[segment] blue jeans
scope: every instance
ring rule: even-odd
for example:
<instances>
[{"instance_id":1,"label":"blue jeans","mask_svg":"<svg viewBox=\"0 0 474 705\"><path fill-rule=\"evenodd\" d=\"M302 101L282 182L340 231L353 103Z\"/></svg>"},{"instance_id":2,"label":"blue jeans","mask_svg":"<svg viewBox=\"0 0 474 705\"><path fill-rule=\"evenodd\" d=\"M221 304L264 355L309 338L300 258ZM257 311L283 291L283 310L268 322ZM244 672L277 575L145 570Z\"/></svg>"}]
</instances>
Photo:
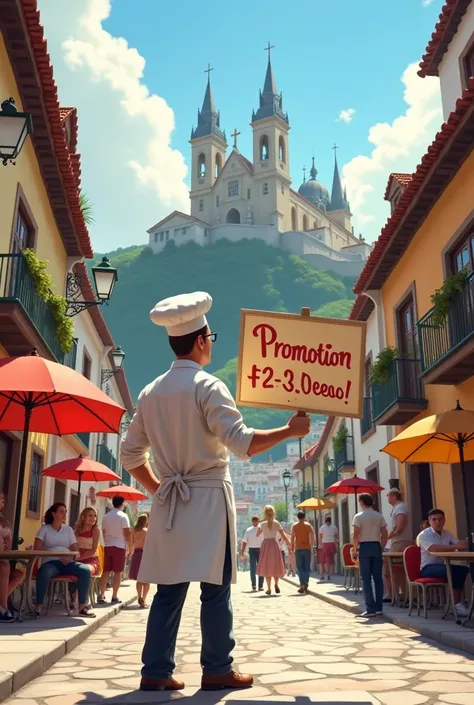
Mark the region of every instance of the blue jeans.
<instances>
[{"instance_id":1,"label":"blue jeans","mask_svg":"<svg viewBox=\"0 0 474 705\"><path fill-rule=\"evenodd\" d=\"M383 566L382 549L380 542L362 542L359 546L359 564L366 608L367 612L382 612L382 604L384 589L382 575ZM375 600L372 585L372 579L375 587Z\"/></svg>"},{"instance_id":2,"label":"blue jeans","mask_svg":"<svg viewBox=\"0 0 474 705\"><path fill-rule=\"evenodd\" d=\"M302 585L308 585L309 583L311 562L311 549L295 549L295 555L297 571L301 586Z\"/></svg>"},{"instance_id":3,"label":"blue jeans","mask_svg":"<svg viewBox=\"0 0 474 705\"><path fill-rule=\"evenodd\" d=\"M256 569L259 558L260 550L259 548L249 548L248 551L249 553L250 571L251 582L252 588L256 588ZM258 581L258 587L263 589L264 580L264 576L259 576Z\"/></svg>"},{"instance_id":4,"label":"blue jeans","mask_svg":"<svg viewBox=\"0 0 474 705\"><path fill-rule=\"evenodd\" d=\"M452 582L454 590L462 590L469 570L466 566L452 565L451 564ZM447 578L446 565L439 563L426 565L421 571L421 577L428 578Z\"/></svg>"},{"instance_id":5,"label":"blue jeans","mask_svg":"<svg viewBox=\"0 0 474 705\"><path fill-rule=\"evenodd\" d=\"M233 634L233 617L231 599L232 564L229 535L227 541L222 585L214 585L201 582L201 631L202 635L201 664L204 674L215 676L225 675L231 671L232 658L231 653L235 646L235 640ZM189 586L189 582L172 585L158 585L158 590L154 597L149 614L145 643L142 655L143 667L141 676L152 679L167 679L171 677L176 665L174 658L177 636L182 611Z\"/></svg>"},{"instance_id":6,"label":"blue jeans","mask_svg":"<svg viewBox=\"0 0 474 705\"><path fill-rule=\"evenodd\" d=\"M79 604L86 604L88 600L92 571L90 566L73 561L66 565L59 560L52 560L43 564L39 569L36 578L36 604L43 605L50 580L59 575L73 575L77 577L77 587Z\"/></svg>"}]
</instances>

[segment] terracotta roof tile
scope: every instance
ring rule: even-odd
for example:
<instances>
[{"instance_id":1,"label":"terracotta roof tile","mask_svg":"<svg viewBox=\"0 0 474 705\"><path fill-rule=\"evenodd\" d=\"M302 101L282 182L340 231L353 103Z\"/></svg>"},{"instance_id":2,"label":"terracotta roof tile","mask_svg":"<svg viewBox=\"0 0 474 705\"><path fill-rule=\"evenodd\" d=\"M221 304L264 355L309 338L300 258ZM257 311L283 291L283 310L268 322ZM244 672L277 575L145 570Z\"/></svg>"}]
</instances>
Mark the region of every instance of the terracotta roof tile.
<instances>
[{"instance_id":1,"label":"terracotta roof tile","mask_svg":"<svg viewBox=\"0 0 474 705\"><path fill-rule=\"evenodd\" d=\"M418 73L422 77L439 75L438 72L439 66L446 52L471 1L472 0L446 0L441 10L438 22L423 55Z\"/></svg>"},{"instance_id":2,"label":"terracotta roof tile","mask_svg":"<svg viewBox=\"0 0 474 705\"><path fill-rule=\"evenodd\" d=\"M387 184L384 196L384 200L389 200L389 196L393 181L397 181L403 189L410 183L413 177L413 174L405 173L394 173L396 172L390 174Z\"/></svg>"},{"instance_id":3,"label":"terracotta roof tile","mask_svg":"<svg viewBox=\"0 0 474 705\"><path fill-rule=\"evenodd\" d=\"M414 173L410 182L405 189L396 207L384 226L354 287L354 292L358 294L363 292L370 280L379 262L382 258L409 208L423 189L425 181L438 157L442 154L447 142L454 137L466 113L474 108L474 78L470 78L469 88L464 90L462 98L457 99L456 109L451 113L422 158Z\"/></svg>"}]
</instances>

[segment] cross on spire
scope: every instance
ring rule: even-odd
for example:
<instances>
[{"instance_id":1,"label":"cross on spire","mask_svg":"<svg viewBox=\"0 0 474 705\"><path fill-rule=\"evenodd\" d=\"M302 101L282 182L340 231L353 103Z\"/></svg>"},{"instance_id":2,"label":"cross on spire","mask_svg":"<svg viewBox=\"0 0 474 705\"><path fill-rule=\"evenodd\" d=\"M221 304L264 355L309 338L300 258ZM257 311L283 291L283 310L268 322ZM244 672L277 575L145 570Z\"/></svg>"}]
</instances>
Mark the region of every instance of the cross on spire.
<instances>
[{"instance_id":1,"label":"cross on spire","mask_svg":"<svg viewBox=\"0 0 474 705\"><path fill-rule=\"evenodd\" d=\"M238 129L235 128L233 133L231 133L231 135L234 139L234 146L233 144L234 149L238 149L237 144L237 138L241 133L236 130Z\"/></svg>"},{"instance_id":2,"label":"cross on spire","mask_svg":"<svg viewBox=\"0 0 474 705\"><path fill-rule=\"evenodd\" d=\"M275 45L271 45L270 42L268 42L268 46L263 49L266 51L268 51L268 60L270 63L270 59L271 49L275 48Z\"/></svg>"},{"instance_id":3,"label":"cross on spire","mask_svg":"<svg viewBox=\"0 0 474 705\"><path fill-rule=\"evenodd\" d=\"M303 166L303 182L307 181L306 180L306 166Z\"/></svg>"},{"instance_id":4,"label":"cross on spire","mask_svg":"<svg viewBox=\"0 0 474 705\"><path fill-rule=\"evenodd\" d=\"M337 149L339 148L337 144L335 142L332 148L334 150L335 158L336 160L337 156Z\"/></svg>"},{"instance_id":5,"label":"cross on spire","mask_svg":"<svg viewBox=\"0 0 474 705\"><path fill-rule=\"evenodd\" d=\"M204 72L208 74L208 81L210 81L210 72L215 69L211 68L210 62L209 64L208 62L208 67Z\"/></svg>"}]
</instances>

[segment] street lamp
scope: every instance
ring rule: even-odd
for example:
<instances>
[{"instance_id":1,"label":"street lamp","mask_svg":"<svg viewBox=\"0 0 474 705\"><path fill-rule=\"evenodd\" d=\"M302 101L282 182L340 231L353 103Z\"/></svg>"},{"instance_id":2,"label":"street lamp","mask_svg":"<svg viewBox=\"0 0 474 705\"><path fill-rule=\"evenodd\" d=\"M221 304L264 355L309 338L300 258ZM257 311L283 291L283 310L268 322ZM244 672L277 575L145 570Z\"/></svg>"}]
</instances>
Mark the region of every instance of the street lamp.
<instances>
[{"instance_id":1,"label":"street lamp","mask_svg":"<svg viewBox=\"0 0 474 705\"><path fill-rule=\"evenodd\" d=\"M292 496L292 500L295 511L296 510L297 504L298 499L299 499L297 494L293 494Z\"/></svg>"},{"instance_id":2,"label":"street lamp","mask_svg":"<svg viewBox=\"0 0 474 705\"><path fill-rule=\"evenodd\" d=\"M282 475L285 492L286 515L286 520L288 523L288 490L291 480L292 476L289 470L285 470Z\"/></svg>"},{"instance_id":3,"label":"street lamp","mask_svg":"<svg viewBox=\"0 0 474 705\"><path fill-rule=\"evenodd\" d=\"M92 268L92 274L97 296L97 300L87 301L82 300L82 286L83 276L73 273L69 273L67 278L66 297L68 306L67 313L68 317L73 317L87 308L108 303L111 297L115 284L118 279L117 269L111 265L107 256L104 256L100 264Z\"/></svg>"},{"instance_id":4,"label":"street lamp","mask_svg":"<svg viewBox=\"0 0 474 705\"><path fill-rule=\"evenodd\" d=\"M125 354L120 345L112 352L113 369L102 369L101 374L101 385L109 380L116 374L118 370L122 369L124 362Z\"/></svg>"},{"instance_id":5,"label":"street lamp","mask_svg":"<svg viewBox=\"0 0 474 705\"><path fill-rule=\"evenodd\" d=\"M33 132L32 118L30 113L24 113L17 111L14 98L10 98L2 102L0 113L0 159L5 167L8 162L15 164L13 160L17 158L28 135Z\"/></svg>"}]
</instances>

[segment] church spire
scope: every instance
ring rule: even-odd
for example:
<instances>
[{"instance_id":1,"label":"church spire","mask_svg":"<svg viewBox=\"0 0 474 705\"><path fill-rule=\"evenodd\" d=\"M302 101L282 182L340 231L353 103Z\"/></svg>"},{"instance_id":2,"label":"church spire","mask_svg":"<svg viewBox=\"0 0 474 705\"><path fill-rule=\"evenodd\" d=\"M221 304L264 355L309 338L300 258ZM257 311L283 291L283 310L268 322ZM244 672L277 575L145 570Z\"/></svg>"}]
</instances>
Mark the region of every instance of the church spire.
<instances>
[{"instance_id":1,"label":"church spire","mask_svg":"<svg viewBox=\"0 0 474 705\"><path fill-rule=\"evenodd\" d=\"M315 165L315 158L313 155L312 160L312 166L310 172L310 176L312 181L316 180L317 174L318 173L316 168Z\"/></svg>"},{"instance_id":2,"label":"church spire","mask_svg":"<svg viewBox=\"0 0 474 705\"><path fill-rule=\"evenodd\" d=\"M337 156L336 151L338 147L335 145L333 147L335 156L333 182L332 185L331 200L329 210L333 211L338 210L349 210L348 203L343 192L337 160Z\"/></svg>"},{"instance_id":3,"label":"church spire","mask_svg":"<svg viewBox=\"0 0 474 705\"><path fill-rule=\"evenodd\" d=\"M260 91L259 100L259 110L252 112L252 122L264 119L269 117L276 116L284 120L288 125L288 115L282 111L282 94L278 92L275 78L273 72L270 53L274 46L268 42L268 46L264 49L268 52L268 61L264 84L263 91Z\"/></svg>"},{"instance_id":4,"label":"church spire","mask_svg":"<svg viewBox=\"0 0 474 705\"><path fill-rule=\"evenodd\" d=\"M213 69L208 63L208 67L205 72L208 76L207 84L204 98L201 110L198 110L198 123L196 129L193 128L191 132L191 140L214 134L226 142L225 132L220 129L220 114L216 109L210 79L210 73Z\"/></svg>"}]
</instances>

